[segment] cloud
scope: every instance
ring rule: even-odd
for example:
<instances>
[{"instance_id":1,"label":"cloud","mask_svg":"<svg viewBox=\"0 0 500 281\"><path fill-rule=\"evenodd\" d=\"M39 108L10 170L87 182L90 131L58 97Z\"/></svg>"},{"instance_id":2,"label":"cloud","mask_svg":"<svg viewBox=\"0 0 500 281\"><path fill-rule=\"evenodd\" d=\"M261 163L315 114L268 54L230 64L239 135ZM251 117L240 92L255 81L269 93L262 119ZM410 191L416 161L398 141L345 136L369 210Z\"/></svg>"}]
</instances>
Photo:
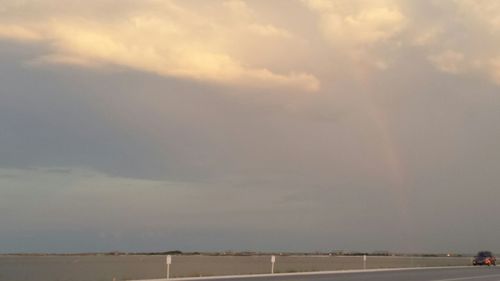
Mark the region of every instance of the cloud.
<instances>
[{"instance_id":1,"label":"cloud","mask_svg":"<svg viewBox=\"0 0 500 281\"><path fill-rule=\"evenodd\" d=\"M0 22L0 37L10 39L41 40L51 47L52 52L34 60L37 64L44 63L71 64L81 66L116 65L166 76L198 80L230 85L296 88L305 91L318 91L320 82L314 75L292 69L280 72L273 71L274 66L271 61L266 65L253 65L251 61L239 59L238 54L247 50L234 50L233 40L248 38L252 40L287 40L292 37L291 33L270 23L260 22L256 19L252 10L243 1L218 2L215 9L195 10L183 6L182 2L149 0L133 5L124 11L120 11L120 16L108 18L89 15L83 18L74 7L61 13L59 8L45 8L42 14L35 17L28 12L36 6L36 1L28 1L26 5L4 7L5 13L21 15L16 17L10 16ZM115 1L106 1L101 5L97 2L89 2L82 8L99 10L122 3ZM57 1L51 1L49 7L54 7ZM69 2L77 6L83 5ZM237 47L244 49L243 45Z\"/></svg>"},{"instance_id":2,"label":"cloud","mask_svg":"<svg viewBox=\"0 0 500 281\"><path fill-rule=\"evenodd\" d=\"M88 59L83 58L76 56L60 54L53 54L49 55L45 55L32 60L27 63L33 65L57 64L74 65L73 66L94 68L102 66L102 64L93 61Z\"/></svg>"},{"instance_id":3,"label":"cloud","mask_svg":"<svg viewBox=\"0 0 500 281\"><path fill-rule=\"evenodd\" d=\"M363 77L377 70L389 70L409 52L418 55L418 60L429 61L435 69L453 75L475 75L487 78L496 83L496 69L494 61L500 54L497 47L500 43L500 39L497 35L500 30L500 3L494 0L476 1L471 0L439 1L412 3L400 0L331 0L303 0L288 3L292 9L295 4L297 21L286 15L276 16L279 12L273 5L238 0L197 2L168 0L123 1L111 0L81 2L56 0L34 1L9 1L0 2L0 38L28 43L43 44L45 52L31 61L33 65L60 64L94 68L120 66L164 76L241 87L274 88L312 92L322 89L319 77L333 81L329 65L342 65L343 71Z\"/></svg>"},{"instance_id":4,"label":"cloud","mask_svg":"<svg viewBox=\"0 0 500 281\"><path fill-rule=\"evenodd\" d=\"M248 26L248 29L253 32L262 36L269 37L277 37L290 38L292 37L291 33L283 29L276 28L276 27L272 25L252 24Z\"/></svg>"},{"instance_id":5,"label":"cloud","mask_svg":"<svg viewBox=\"0 0 500 281\"><path fill-rule=\"evenodd\" d=\"M491 60L489 66L490 64L490 71L492 78L495 82L496 83L500 85L500 57L498 57Z\"/></svg>"},{"instance_id":6,"label":"cloud","mask_svg":"<svg viewBox=\"0 0 500 281\"><path fill-rule=\"evenodd\" d=\"M439 36L442 35L443 30L441 28L434 26L430 27L424 28L420 28L424 30L417 30L415 35L414 35L412 40L411 40L414 45L422 47L428 46L434 44L439 40Z\"/></svg>"},{"instance_id":7,"label":"cloud","mask_svg":"<svg viewBox=\"0 0 500 281\"><path fill-rule=\"evenodd\" d=\"M89 1L48 0L0 1L0 23L2 30L0 77L0 165L0 250L52 250L161 249L167 247L199 250L209 247L224 249L235 247L292 250L290 244L308 250L332 248L332 236L339 247L364 250L374 247L399 251L423 249L469 251L479 245L466 230L496 231L495 217L477 226L475 218L496 205L499 159L497 122L500 118L498 89L480 79L488 79L500 85L500 38L496 35L494 13L463 8L455 1L304 1L308 8L298 1L221 1L111 0ZM321 95L283 95L288 89L313 90L320 88L316 75L324 81ZM277 94L227 95L218 93L249 92L246 86L270 88ZM460 227L455 242L450 242L443 216ZM111 69L129 67L135 72L99 73ZM219 83L230 87L205 87L207 83ZM25 59L36 66L30 68L18 62ZM480 206L472 210L463 210L462 205ZM335 18L339 25L322 26ZM204 83L185 83L179 80L198 80ZM54 64L73 66L57 70ZM83 73L74 67L92 68ZM451 194L457 195L451 203L447 201ZM139 71L160 75L142 75Z\"/></svg>"},{"instance_id":8,"label":"cloud","mask_svg":"<svg viewBox=\"0 0 500 281\"><path fill-rule=\"evenodd\" d=\"M492 0L479 1L467 0L456 0L448 2L435 1L429 6L437 15L432 19L425 17L416 19L413 28L414 38L413 43L427 53L427 58L437 70L448 74L459 75L476 75L485 77L498 84L497 74L496 59L500 54L497 46L500 44L500 38L494 35L500 31L500 2Z\"/></svg>"},{"instance_id":9,"label":"cloud","mask_svg":"<svg viewBox=\"0 0 500 281\"><path fill-rule=\"evenodd\" d=\"M288 193L273 185L261 189L251 188L237 188L232 184L220 182L216 184L189 182L158 181L111 176L94 170L80 167L40 167L28 169L0 169L0 220L2 224L1 235L11 239L1 239L0 246L14 252L33 251L33 244L25 244L25 236L15 234L28 233L37 236L37 251L105 251L112 245L122 250L159 249L165 242L176 247L201 250L228 246L228 241L216 241L214 234L223 234L230 239L241 239L240 243L231 244L238 249L248 247L248 243L257 235L272 236L271 228L286 234L293 230L302 237L310 235L306 230L312 224L316 226L322 223L308 219L313 211L315 219L325 211L317 205L330 206L332 201L323 199L318 192L326 192L309 187L307 191L302 191L296 187L288 187ZM269 244L274 246L282 244L286 245L281 236ZM77 232L81 235L72 242L67 233ZM57 242L53 244L47 236L47 231L50 237L57 237ZM145 236L154 235L157 239L140 239ZM118 234L128 238L123 240L111 234ZM240 236L229 231L243 232ZM193 237L198 237L197 242L193 245ZM280 225L274 224L279 219Z\"/></svg>"},{"instance_id":10,"label":"cloud","mask_svg":"<svg viewBox=\"0 0 500 281\"><path fill-rule=\"evenodd\" d=\"M397 1L347 1L342 0L338 1L318 0L302 0L303 4L319 16L318 25L324 38L335 50L348 56L357 68L363 69L368 65L373 69L386 70L389 66L389 61L385 56L380 54L378 47L385 44L396 45L393 41L405 28L407 24L407 19L400 9Z\"/></svg>"},{"instance_id":11,"label":"cloud","mask_svg":"<svg viewBox=\"0 0 500 281\"><path fill-rule=\"evenodd\" d=\"M18 25L8 24L4 24L6 25L0 25L0 38L10 39L22 41L37 41L43 39L43 38L40 34L35 31L29 29Z\"/></svg>"},{"instance_id":12,"label":"cloud","mask_svg":"<svg viewBox=\"0 0 500 281\"><path fill-rule=\"evenodd\" d=\"M474 24L474 22L481 25L486 25L490 29L494 31L500 30L500 2L493 0L485 0L481 1L473 0L453 0L457 8L457 14L462 17Z\"/></svg>"},{"instance_id":13,"label":"cloud","mask_svg":"<svg viewBox=\"0 0 500 281\"><path fill-rule=\"evenodd\" d=\"M439 54L432 55L428 58L430 62L432 62L435 67L441 71L452 74L457 74L461 73L465 71L465 65L466 61L464 56L465 55L459 52L451 50L447 50Z\"/></svg>"},{"instance_id":14,"label":"cloud","mask_svg":"<svg viewBox=\"0 0 500 281\"><path fill-rule=\"evenodd\" d=\"M397 4L389 1L337 1L315 0L304 0L303 2L312 10L316 12L320 15L320 26L326 38L333 44L346 44L358 47L364 44L372 44L386 40L391 38L397 34L404 28L405 18Z\"/></svg>"},{"instance_id":15,"label":"cloud","mask_svg":"<svg viewBox=\"0 0 500 281\"><path fill-rule=\"evenodd\" d=\"M478 1L470 0L436 1L410 4L406 1L399 0L355 1L333 0L300 0L304 5L318 16L317 22L318 30L332 50L348 60L347 65L359 70L376 70L385 70L390 68L396 60L404 60L402 54L409 51L418 50L421 60L428 60L434 68L445 73L455 75L473 75L482 76L497 83L496 60L500 55L497 47L500 43L500 38L496 35L500 30L500 2L494 0ZM484 44L477 44L480 40Z\"/></svg>"}]
</instances>

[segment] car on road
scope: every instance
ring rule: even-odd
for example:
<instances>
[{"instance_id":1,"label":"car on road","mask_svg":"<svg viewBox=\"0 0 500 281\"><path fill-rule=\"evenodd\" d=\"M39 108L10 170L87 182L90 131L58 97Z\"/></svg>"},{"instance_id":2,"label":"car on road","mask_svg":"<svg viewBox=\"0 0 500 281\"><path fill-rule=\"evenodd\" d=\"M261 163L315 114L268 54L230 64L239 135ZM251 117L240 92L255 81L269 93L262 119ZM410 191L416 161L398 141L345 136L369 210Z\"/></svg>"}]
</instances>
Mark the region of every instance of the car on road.
<instances>
[{"instance_id":1,"label":"car on road","mask_svg":"<svg viewBox=\"0 0 500 281\"><path fill-rule=\"evenodd\" d=\"M492 265L496 265L496 257L489 251L480 251L474 258L472 264L475 265L486 265L490 266Z\"/></svg>"}]
</instances>

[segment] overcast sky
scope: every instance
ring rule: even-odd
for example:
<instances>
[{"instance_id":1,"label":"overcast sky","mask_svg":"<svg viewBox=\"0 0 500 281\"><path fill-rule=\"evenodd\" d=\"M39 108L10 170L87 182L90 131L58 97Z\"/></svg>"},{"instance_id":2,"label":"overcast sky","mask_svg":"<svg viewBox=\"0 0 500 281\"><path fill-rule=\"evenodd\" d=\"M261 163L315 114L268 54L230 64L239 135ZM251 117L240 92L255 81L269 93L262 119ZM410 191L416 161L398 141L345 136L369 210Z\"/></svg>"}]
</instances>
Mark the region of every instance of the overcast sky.
<instances>
[{"instance_id":1,"label":"overcast sky","mask_svg":"<svg viewBox=\"0 0 500 281\"><path fill-rule=\"evenodd\" d=\"M0 2L0 252L80 252L85 251L240 250L319 251L340 250L419 252L473 252L484 249L500 252L500 201L500 2L496 0L473 1L333 0L172 1L164 0L4 0Z\"/></svg>"}]
</instances>

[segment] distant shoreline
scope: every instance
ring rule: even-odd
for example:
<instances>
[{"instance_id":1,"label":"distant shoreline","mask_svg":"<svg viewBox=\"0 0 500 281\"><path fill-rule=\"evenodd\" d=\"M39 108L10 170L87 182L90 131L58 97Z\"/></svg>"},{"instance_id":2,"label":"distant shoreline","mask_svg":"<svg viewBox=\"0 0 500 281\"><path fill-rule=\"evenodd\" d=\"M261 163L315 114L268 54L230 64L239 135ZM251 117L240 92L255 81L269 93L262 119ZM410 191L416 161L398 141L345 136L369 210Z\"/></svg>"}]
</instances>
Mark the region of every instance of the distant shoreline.
<instances>
[{"instance_id":1,"label":"distant shoreline","mask_svg":"<svg viewBox=\"0 0 500 281\"><path fill-rule=\"evenodd\" d=\"M5 256L24 256L28 257L51 256L131 256L135 255L142 256L160 256L168 255L191 256L199 255L200 256L268 256L272 255L281 256L364 256L362 255L371 256L387 256L410 257L468 257L473 256L472 254L438 253L437 254L431 253L401 253L379 252L247 252L235 252L231 251L215 252L193 252L171 251L166 251L164 252L99 252L63 253L0 253L0 257Z\"/></svg>"}]
</instances>

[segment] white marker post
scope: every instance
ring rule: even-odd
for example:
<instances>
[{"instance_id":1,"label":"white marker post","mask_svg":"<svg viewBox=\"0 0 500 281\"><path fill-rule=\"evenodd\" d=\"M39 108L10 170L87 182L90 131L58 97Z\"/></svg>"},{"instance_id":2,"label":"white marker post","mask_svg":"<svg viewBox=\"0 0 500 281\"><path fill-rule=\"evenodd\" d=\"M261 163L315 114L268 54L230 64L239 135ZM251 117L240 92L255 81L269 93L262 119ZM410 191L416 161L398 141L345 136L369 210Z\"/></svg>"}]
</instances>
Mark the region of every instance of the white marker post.
<instances>
[{"instance_id":1,"label":"white marker post","mask_svg":"<svg viewBox=\"0 0 500 281\"><path fill-rule=\"evenodd\" d=\"M167 271L166 278L169 279L170 271L170 265L172 261L172 260L170 255L167 255L166 259Z\"/></svg>"},{"instance_id":2,"label":"white marker post","mask_svg":"<svg viewBox=\"0 0 500 281\"><path fill-rule=\"evenodd\" d=\"M274 266L276 259L276 258L273 254L271 257L271 274L274 274Z\"/></svg>"},{"instance_id":3,"label":"white marker post","mask_svg":"<svg viewBox=\"0 0 500 281\"><path fill-rule=\"evenodd\" d=\"M366 269L366 265L367 257L366 255L363 255L363 269Z\"/></svg>"}]
</instances>

